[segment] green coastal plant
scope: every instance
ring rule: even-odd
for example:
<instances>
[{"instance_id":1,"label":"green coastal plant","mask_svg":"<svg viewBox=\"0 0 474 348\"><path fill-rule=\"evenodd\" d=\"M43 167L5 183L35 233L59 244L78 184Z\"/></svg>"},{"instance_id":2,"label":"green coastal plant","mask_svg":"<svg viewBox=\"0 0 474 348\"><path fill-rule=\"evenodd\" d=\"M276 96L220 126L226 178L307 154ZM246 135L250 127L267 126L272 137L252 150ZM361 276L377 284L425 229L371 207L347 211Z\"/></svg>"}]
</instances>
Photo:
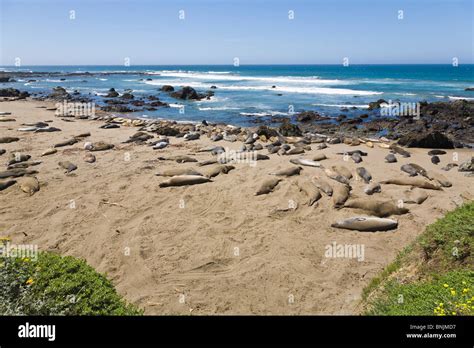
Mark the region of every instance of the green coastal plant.
<instances>
[{"instance_id":1,"label":"green coastal plant","mask_svg":"<svg viewBox=\"0 0 474 348\"><path fill-rule=\"evenodd\" d=\"M362 296L362 305L366 315L474 315L474 272L472 268L474 261L473 249L474 245L474 202L469 202L428 226L424 232L410 245L399 254L394 262L387 266L378 277L374 278L364 290Z\"/></svg>"},{"instance_id":2,"label":"green coastal plant","mask_svg":"<svg viewBox=\"0 0 474 348\"><path fill-rule=\"evenodd\" d=\"M36 260L18 257L0 257L0 315L139 315L143 312L131 304L126 303L117 293L110 281L104 276L98 273L84 261L70 256L62 256L48 252L39 252Z\"/></svg>"}]
</instances>

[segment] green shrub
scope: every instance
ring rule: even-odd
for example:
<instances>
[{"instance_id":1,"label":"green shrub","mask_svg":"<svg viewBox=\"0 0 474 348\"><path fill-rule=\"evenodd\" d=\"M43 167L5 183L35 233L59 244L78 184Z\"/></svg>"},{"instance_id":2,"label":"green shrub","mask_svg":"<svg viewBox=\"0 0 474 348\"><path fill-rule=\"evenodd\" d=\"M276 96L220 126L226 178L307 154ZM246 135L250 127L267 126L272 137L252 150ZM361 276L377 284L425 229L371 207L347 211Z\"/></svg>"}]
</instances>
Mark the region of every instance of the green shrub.
<instances>
[{"instance_id":1,"label":"green shrub","mask_svg":"<svg viewBox=\"0 0 474 348\"><path fill-rule=\"evenodd\" d=\"M5 315L138 315L143 312L132 305L125 302L117 293L110 281L105 277L97 272L84 261L70 256L63 257L49 252L39 252L37 260L15 257L0 257L0 314Z\"/></svg>"}]
</instances>

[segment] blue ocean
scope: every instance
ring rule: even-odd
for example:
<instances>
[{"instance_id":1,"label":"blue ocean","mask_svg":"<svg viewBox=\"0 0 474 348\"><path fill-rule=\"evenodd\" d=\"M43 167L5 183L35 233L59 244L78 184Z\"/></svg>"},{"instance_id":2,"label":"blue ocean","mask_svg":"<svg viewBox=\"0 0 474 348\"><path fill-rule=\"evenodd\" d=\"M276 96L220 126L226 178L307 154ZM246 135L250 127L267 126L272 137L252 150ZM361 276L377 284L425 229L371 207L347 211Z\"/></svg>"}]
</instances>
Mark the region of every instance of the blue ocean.
<instances>
[{"instance_id":1,"label":"blue ocean","mask_svg":"<svg viewBox=\"0 0 474 348\"><path fill-rule=\"evenodd\" d=\"M300 65L190 66L44 66L1 67L0 71L59 72L67 73L88 72L92 75L65 76L65 81L55 77L35 77L33 81L21 78L12 83L0 84L1 88L10 87L35 93L49 93L53 87L62 86L69 92L77 91L103 105L103 96L113 87L120 93L129 88L136 97L158 96L161 101L169 103L170 108L159 108L154 111L138 111L130 115L148 118L198 122L204 120L246 126L268 121L275 116L288 116L301 111L313 110L330 117L336 117L342 114L352 117L367 112L368 103L380 99L404 102L418 102L424 100L432 102L461 99L474 100L474 92L464 90L474 86L474 65L351 65L346 67L341 65ZM215 94L210 100L184 101L173 99L166 93L159 90L162 85L172 85L176 89L182 86L191 86L199 92L207 92L213 85ZM110 75L100 73L115 73Z\"/></svg>"}]
</instances>

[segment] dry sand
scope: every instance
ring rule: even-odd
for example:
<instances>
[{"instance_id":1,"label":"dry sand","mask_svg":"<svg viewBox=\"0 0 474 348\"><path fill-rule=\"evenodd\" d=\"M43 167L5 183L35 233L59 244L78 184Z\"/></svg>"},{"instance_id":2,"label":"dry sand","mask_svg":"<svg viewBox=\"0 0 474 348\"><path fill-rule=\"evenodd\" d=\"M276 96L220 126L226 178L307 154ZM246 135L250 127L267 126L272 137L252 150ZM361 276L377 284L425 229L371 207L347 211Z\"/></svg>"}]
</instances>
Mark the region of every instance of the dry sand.
<instances>
[{"instance_id":1,"label":"dry sand","mask_svg":"<svg viewBox=\"0 0 474 348\"><path fill-rule=\"evenodd\" d=\"M329 226L336 220L366 213L350 209L334 210L331 198L324 195L314 207L305 206L307 198L294 184L296 179L310 179L313 175L326 176L320 168L305 167L299 177L285 178L270 195L253 196L260 184L272 171L291 166L288 159L298 157L271 155L271 160L261 161L254 167L244 164L235 164L236 168L227 175L221 174L210 183L185 187L159 188L158 184L166 179L154 175L158 170L180 166L195 167L193 163L179 164L169 161L159 161L156 157L174 154L193 154L196 149L212 144L207 138L187 142L171 137L171 146L163 150L154 150L145 145L121 144L138 128L98 129L104 122L84 120L66 122L54 116L54 112L35 107L46 103L29 101L0 102L0 111L10 111L16 122L0 122L0 136L19 136L20 142L0 145L8 152L0 157L4 163L10 152L24 152L43 162L36 168L42 189L30 197L14 185L0 193L0 236L10 236L15 244L37 244L40 249L83 258L99 271L107 274L122 295L144 309L146 314L356 314L363 287L429 224L453 209L474 191L473 179L454 169L446 173L440 168L452 160L454 149L440 157L442 162L437 167L431 163L426 149L410 149L411 159L398 156L399 163L387 164L383 159L389 150L377 147L332 145L323 150L313 150L303 156L311 159L311 154L324 153L330 158L323 165L342 164L353 171L361 165L368 169L375 181L407 175L399 170L401 165L412 162L445 175L454 185L441 191L426 190L430 197L421 205L409 205L410 213L396 218L400 227L395 231L370 233L336 229ZM83 161L83 141L60 149L56 154L44 157L38 156L54 144L85 132L92 132L85 141L106 141L116 145L115 149L96 153L97 163L90 164ZM325 246L334 242L341 244L363 244L365 249L364 260L325 257ZM51 125L60 128L61 132L35 134L16 131L21 123L54 120ZM350 160L346 162L334 153L358 148L369 153L359 165ZM382 193L371 196L398 199L407 186L382 185ZM68 160L79 166L77 170L67 176L57 164L60 160ZM363 192L364 182L352 180L353 196L368 197ZM470 158L474 151L467 149L458 149L459 163ZM290 199L298 204L297 210L276 212L280 208L287 208ZM236 149L242 144L220 141L213 144ZM199 153L193 156L200 160L211 159L210 153Z\"/></svg>"}]
</instances>

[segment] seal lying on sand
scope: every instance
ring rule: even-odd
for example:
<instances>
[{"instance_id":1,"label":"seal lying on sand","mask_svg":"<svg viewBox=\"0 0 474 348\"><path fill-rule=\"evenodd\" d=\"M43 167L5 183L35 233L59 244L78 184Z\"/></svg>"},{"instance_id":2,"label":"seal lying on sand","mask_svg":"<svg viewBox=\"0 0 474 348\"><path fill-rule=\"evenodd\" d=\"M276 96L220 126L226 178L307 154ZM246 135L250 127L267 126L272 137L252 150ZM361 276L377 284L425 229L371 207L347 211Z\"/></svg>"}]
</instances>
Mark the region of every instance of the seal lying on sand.
<instances>
[{"instance_id":1,"label":"seal lying on sand","mask_svg":"<svg viewBox=\"0 0 474 348\"><path fill-rule=\"evenodd\" d=\"M363 167L358 167L357 169L356 167L356 172L359 177L363 179L365 183L369 184L372 178L371 174Z\"/></svg>"},{"instance_id":2,"label":"seal lying on sand","mask_svg":"<svg viewBox=\"0 0 474 348\"><path fill-rule=\"evenodd\" d=\"M380 183L369 183L364 189L364 193L368 194L366 195L371 195L374 193L380 193L381 191L381 187Z\"/></svg>"},{"instance_id":3,"label":"seal lying on sand","mask_svg":"<svg viewBox=\"0 0 474 348\"><path fill-rule=\"evenodd\" d=\"M400 215L408 213L410 211L406 208L401 208L396 205L391 201L387 201L375 200L371 198L363 198L359 199L352 199L345 202L344 205L345 208L351 208L365 210L378 217L386 217L392 215Z\"/></svg>"},{"instance_id":4,"label":"seal lying on sand","mask_svg":"<svg viewBox=\"0 0 474 348\"><path fill-rule=\"evenodd\" d=\"M273 190L278 184L282 179L276 178L269 178L271 179L266 179L262 184L258 190L255 194L256 195L268 194L269 193L273 191Z\"/></svg>"},{"instance_id":5,"label":"seal lying on sand","mask_svg":"<svg viewBox=\"0 0 474 348\"><path fill-rule=\"evenodd\" d=\"M452 183L443 175L439 173L431 172L431 171L426 174L428 175L430 179L437 181L442 187L451 187L452 185Z\"/></svg>"},{"instance_id":6,"label":"seal lying on sand","mask_svg":"<svg viewBox=\"0 0 474 348\"><path fill-rule=\"evenodd\" d=\"M16 137L0 137L0 143L9 143L19 141L20 139Z\"/></svg>"},{"instance_id":7,"label":"seal lying on sand","mask_svg":"<svg viewBox=\"0 0 474 348\"><path fill-rule=\"evenodd\" d=\"M222 173L226 174L230 172L231 170L235 169L235 167L231 165L218 165L214 167L212 167L207 171L206 171L204 175L209 178L210 178L214 177Z\"/></svg>"},{"instance_id":8,"label":"seal lying on sand","mask_svg":"<svg viewBox=\"0 0 474 348\"><path fill-rule=\"evenodd\" d=\"M30 155L17 153L12 153L8 162L6 163L9 165L11 165L17 163L28 161L31 157Z\"/></svg>"},{"instance_id":9,"label":"seal lying on sand","mask_svg":"<svg viewBox=\"0 0 474 348\"><path fill-rule=\"evenodd\" d=\"M343 220L338 221L330 226L332 227L352 230L363 231L384 231L394 229L399 225L397 221L385 218L358 216L359 217L354 217Z\"/></svg>"},{"instance_id":10,"label":"seal lying on sand","mask_svg":"<svg viewBox=\"0 0 474 348\"><path fill-rule=\"evenodd\" d=\"M90 151L103 151L108 150L114 148L114 146L113 144L109 144L104 142L96 142L98 143L93 143L91 148Z\"/></svg>"},{"instance_id":11,"label":"seal lying on sand","mask_svg":"<svg viewBox=\"0 0 474 348\"><path fill-rule=\"evenodd\" d=\"M404 191L404 196L401 200L405 203L412 204L422 204L428 197L427 193L421 189L417 188L412 189Z\"/></svg>"},{"instance_id":12,"label":"seal lying on sand","mask_svg":"<svg viewBox=\"0 0 474 348\"><path fill-rule=\"evenodd\" d=\"M299 175L302 169L302 167L289 167L291 168L287 168L270 173L270 175L283 176L288 176Z\"/></svg>"},{"instance_id":13,"label":"seal lying on sand","mask_svg":"<svg viewBox=\"0 0 474 348\"><path fill-rule=\"evenodd\" d=\"M0 191L1 191L13 185L18 181L15 180L6 180L8 181L0 182Z\"/></svg>"},{"instance_id":14,"label":"seal lying on sand","mask_svg":"<svg viewBox=\"0 0 474 348\"><path fill-rule=\"evenodd\" d=\"M167 169L157 173L154 175L161 176L165 176L169 177L185 175L197 175L201 176L203 175L199 172L191 168L173 168L171 169Z\"/></svg>"},{"instance_id":15,"label":"seal lying on sand","mask_svg":"<svg viewBox=\"0 0 474 348\"><path fill-rule=\"evenodd\" d=\"M317 154L312 158L314 162L315 161L319 161L327 159L326 155L324 154Z\"/></svg>"},{"instance_id":16,"label":"seal lying on sand","mask_svg":"<svg viewBox=\"0 0 474 348\"><path fill-rule=\"evenodd\" d=\"M76 144L79 141L75 138L73 138L56 144L55 143L54 148L67 146Z\"/></svg>"},{"instance_id":17,"label":"seal lying on sand","mask_svg":"<svg viewBox=\"0 0 474 348\"><path fill-rule=\"evenodd\" d=\"M218 163L217 159L210 159L212 160L207 160L197 163L198 166L205 166Z\"/></svg>"},{"instance_id":18,"label":"seal lying on sand","mask_svg":"<svg viewBox=\"0 0 474 348\"><path fill-rule=\"evenodd\" d=\"M325 181L315 176L315 177L312 178L312 182L314 183L316 187L325 193L326 195L331 196L332 196L333 192L333 188Z\"/></svg>"},{"instance_id":19,"label":"seal lying on sand","mask_svg":"<svg viewBox=\"0 0 474 348\"><path fill-rule=\"evenodd\" d=\"M33 161L31 162L24 162L16 163L9 165L8 165L7 169L23 168L27 168L31 166L35 166L40 164L43 162L37 161Z\"/></svg>"},{"instance_id":20,"label":"seal lying on sand","mask_svg":"<svg viewBox=\"0 0 474 348\"><path fill-rule=\"evenodd\" d=\"M200 184L209 182L213 182L208 178L203 176L197 175L178 175L180 176L175 176L168 180L159 184L159 187L163 187L182 186Z\"/></svg>"},{"instance_id":21,"label":"seal lying on sand","mask_svg":"<svg viewBox=\"0 0 474 348\"><path fill-rule=\"evenodd\" d=\"M66 174L67 173L71 172L77 169L77 166L72 163L68 161L61 161L57 164L61 167L66 170Z\"/></svg>"},{"instance_id":22,"label":"seal lying on sand","mask_svg":"<svg viewBox=\"0 0 474 348\"><path fill-rule=\"evenodd\" d=\"M312 182L308 181L299 180L296 183L299 190L305 192L308 196L309 198L308 205L311 206L322 197L322 196L319 190Z\"/></svg>"},{"instance_id":23,"label":"seal lying on sand","mask_svg":"<svg viewBox=\"0 0 474 348\"><path fill-rule=\"evenodd\" d=\"M389 154L385 157L385 161L388 163L393 163L397 162L397 159L395 155L393 154Z\"/></svg>"},{"instance_id":24,"label":"seal lying on sand","mask_svg":"<svg viewBox=\"0 0 474 348\"><path fill-rule=\"evenodd\" d=\"M83 158L85 162L90 163L94 163L96 161L96 157L92 154L90 153L86 153L88 154L85 154Z\"/></svg>"},{"instance_id":25,"label":"seal lying on sand","mask_svg":"<svg viewBox=\"0 0 474 348\"><path fill-rule=\"evenodd\" d=\"M189 156L179 155L175 155L177 156L163 157L158 157L159 160L172 160L177 162L178 163L197 162L197 159L193 158Z\"/></svg>"},{"instance_id":26,"label":"seal lying on sand","mask_svg":"<svg viewBox=\"0 0 474 348\"><path fill-rule=\"evenodd\" d=\"M57 149L56 149L52 148L54 149L49 149L45 151L39 156L42 156L40 157L45 156L57 153Z\"/></svg>"},{"instance_id":27,"label":"seal lying on sand","mask_svg":"<svg viewBox=\"0 0 474 348\"><path fill-rule=\"evenodd\" d=\"M13 169L0 172L0 179L11 177L18 177L22 176L29 175L37 174L38 172L35 170L31 170L20 168L16 168L18 169Z\"/></svg>"},{"instance_id":28,"label":"seal lying on sand","mask_svg":"<svg viewBox=\"0 0 474 348\"><path fill-rule=\"evenodd\" d=\"M412 178L407 177L403 178L398 178L390 179L380 182L384 184L405 185L428 189L436 190L440 190L441 186L438 184L430 182L420 178Z\"/></svg>"},{"instance_id":29,"label":"seal lying on sand","mask_svg":"<svg viewBox=\"0 0 474 348\"><path fill-rule=\"evenodd\" d=\"M418 173L416 169L409 164L403 164L400 169L404 172L408 173L410 177L415 176L417 176Z\"/></svg>"},{"instance_id":30,"label":"seal lying on sand","mask_svg":"<svg viewBox=\"0 0 474 348\"><path fill-rule=\"evenodd\" d=\"M397 153L401 155L406 158L411 156L409 152L396 145L393 144L389 146L389 149L396 153Z\"/></svg>"},{"instance_id":31,"label":"seal lying on sand","mask_svg":"<svg viewBox=\"0 0 474 348\"><path fill-rule=\"evenodd\" d=\"M350 170L343 166L337 165L335 165L331 167L332 170L341 175L347 178L348 180L352 178L353 176Z\"/></svg>"},{"instance_id":32,"label":"seal lying on sand","mask_svg":"<svg viewBox=\"0 0 474 348\"><path fill-rule=\"evenodd\" d=\"M20 180L19 185L20 189L31 196L32 195L36 192L39 191L40 187L38 180L34 177L25 177Z\"/></svg>"},{"instance_id":33,"label":"seal lying on sand","mask_svg":"<svg viewBox=\"0 0 474 348\"><path fill-rule=\"evenodd\" d=\"M334 189L332 197L333 199L333 204L335 208L341 208L349 197L350 193L350 189L351 188L346 185L337 185Z\"/></svg>"},{"instance_id":34,"label":"seal lying on sand","mask_svg":"<svg viewBox=\"0 0 474 348\"><path fill-rule=\"evenodd\" d=\"M321 165L320 163L315 161L302 158L296 158L294 159L290 159L290 162L294 164L299 165L315 167L321 167Z\"/></svg>"},{"instance_id":35,"label":"seal lying on sand","mask_svg":"<svg viewBox=\"0 0 474 348\"><path fill-rule=\"evenodd\" d=\"M330 169L326 168L325 171L326 175L330 178L343 184L348 185L350 184L349 180L344 176L339 174L334 171Z\"/></svg>"}]
</instances>

